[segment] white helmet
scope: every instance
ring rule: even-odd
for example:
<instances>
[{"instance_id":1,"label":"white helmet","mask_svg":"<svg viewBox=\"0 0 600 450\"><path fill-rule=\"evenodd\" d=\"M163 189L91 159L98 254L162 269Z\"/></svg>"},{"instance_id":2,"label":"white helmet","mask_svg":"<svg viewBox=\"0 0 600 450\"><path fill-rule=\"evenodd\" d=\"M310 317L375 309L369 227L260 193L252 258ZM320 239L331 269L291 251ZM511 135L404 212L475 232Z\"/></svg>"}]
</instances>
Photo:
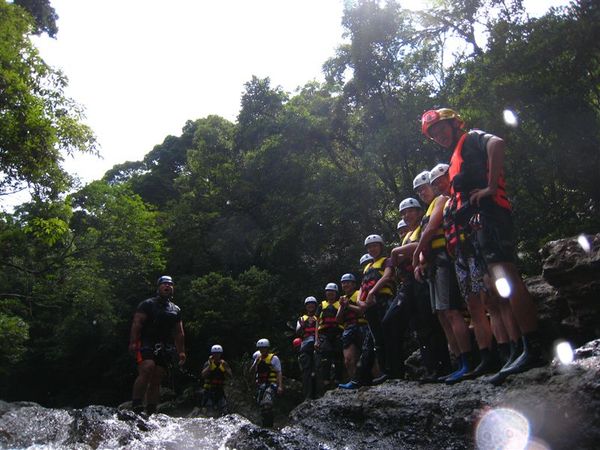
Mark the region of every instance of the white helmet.
<instances>
[{"instance_id":1,"label":"white helmet","mask_svg":"<svg viewBox=\"0 0 600 450\"><path fill-rule=\"evenodd\" d=\"M362 255L359 262L360 265L366 264L368 262L373 261L373 257L369 254L367 253L363 255Z\"/></svg>"},{"instance_id":2,"label":"white helmet","mask_svg":"<svg viewBox=\"0 0 600 450\"><path fill-rule=\"evenodd\" d=\"M256 344L256 347L260 349L261 348L268 348L270 347L270 343L268 339L264 338L260 339L259 339Z\"/></svg>"},{"instance_id":3,"label":"white helmet","mask_svg":"<svg viewBox=\"0 0 600 450\"><path fill-rule=\"evenodd\" d=\"M326 291L330 290L332 291L339 292L339 291L338 287L336 283L328 283L325 288Z\"/></svg>"},{"instance_id":4,"label":"white helmet","mask_svg":"<svg viewBox=\"0 0 600 450\"><path fill-rule=\"evenodd\" d=\"M379 243L383 245L384 245L384 243L383 239L380 235L374 234L373 234L366 237L364 243L365 246L372 243Z\"/></svg>"},{"instance_id":5,"label":"white helmet","mask_svg":"<svg viewBox=\"0 0 600 450\"><path fill-rule=\"evenodd\" d=\"M435 180L444 175L448 172L449 168L449 164L440 163L435 166L430 172L430 183L433 183Z\"/></svg>"},{"instance_id":6,"label":"white helmet","mask_svg":"<svg viewBox=\"0 0 600 450\"><path fill-rule=\"evenodd\" d=\"M406 209L411 208L421 208L420 204L416 199L412 198L407 198L403 200L402 200L399 206L399 211L401 212Z\"/></svg>"},{"instance_id":7,"label":"white helmet","mask_svg":"<svg viewBox=\"0 0 600 450\"><path fill-rule=\"evenodd\" d=\"M211 347L211 353L223 353L223 349L221 345L216 344Z\"/></svg>"},{"instance_id":8,"label":"white helmet","mask_svg":"<svg viewBox=\"0 0 600 450\"><path fill-rule=\"evenodd\" d=\"M408 227L408 226L404 220L405 219L402 219L398 222L397 226L397 230Z\"/></svg>"},{"instance_id":9,"label":"white helmet","mask_svg":"<svg viewBox=\"0 0 600 450\"><path fill-rule=\"evenodd\" d=\"M413 189L416 189L421 186L426 184L430 184L430 176L429 171L423 171L416 176L413 181Z\"/></svg>"},{"instance_id":10,"label":"white helmet","mask_svg":"<svg viewBox=\"0 0 600 450\"><path fill-rule=\"evenodd\" d=\"M308 296L304 301L304 305L305 305L312 303L316 304L318 303L317 299L313 296Z\"/></svg>"},{"instance_id":11,"label":"white helmet","mask_svg":"<svg viewBox=\"0 0 600 450\"><path fill-rule=\"evenodd\" d=\"M345 273L347 274L342 275L340 282L342 282L349 281L356 282L356 279L354 275L350 273Z\"/></svg>"}]
</instances>

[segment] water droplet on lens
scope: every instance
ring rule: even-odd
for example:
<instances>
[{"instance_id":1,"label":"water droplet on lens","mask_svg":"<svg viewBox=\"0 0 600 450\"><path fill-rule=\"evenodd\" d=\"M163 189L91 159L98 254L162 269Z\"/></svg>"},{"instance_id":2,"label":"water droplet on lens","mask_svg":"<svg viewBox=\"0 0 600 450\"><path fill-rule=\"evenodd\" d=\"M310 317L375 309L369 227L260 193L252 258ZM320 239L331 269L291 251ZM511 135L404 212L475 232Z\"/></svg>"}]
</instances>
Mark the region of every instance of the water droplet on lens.
<instances>
[{"instance_id":1,"label":"water droplet on lens","mask_svg":"<svg viewBox=\"0 0 600 450\"><path fill-rule=\"evenodd\" d=\"M555 348L555 354L559 361L563 364L569 364L573 362L574 358L574 352L571 346L568 342L562 342L557 344Z\"/></svg>"},{"instance_id":2,"label":"water droplet on lens","mask_svg":"<svg viewBox=\"0 0 600 450\"><path fill-rule=\"evenodd\" d=\"M509 298L512 290L509 282L506 278L503 277L499 278L495 281L495 286L498 293L501 297L505 298Z\"/></svg>"},{"instance_id":3,"label":"water droplet on lens","mask_svg":"<svg viewBox=\"0 0 600 450\"><path fill-rule=\"evenodd\" d=\"M578 243L581 247L586 253L590 253L591 251L591 245L589 241L585 235L581 234L582 235L579 235L577 239Z\"/></svg>"},{"instance_id":4,"label":"water droplet on lens","mask_svg":"<svg viewBox=\"0 0 600 450\"><path fill-rule=\"evenodd\" d=\"M506 108L503 112L503 118L505 122L508 126L516 127L518 124L518 118L516 114L512 111Z\"/></svg>"}]
</instances>

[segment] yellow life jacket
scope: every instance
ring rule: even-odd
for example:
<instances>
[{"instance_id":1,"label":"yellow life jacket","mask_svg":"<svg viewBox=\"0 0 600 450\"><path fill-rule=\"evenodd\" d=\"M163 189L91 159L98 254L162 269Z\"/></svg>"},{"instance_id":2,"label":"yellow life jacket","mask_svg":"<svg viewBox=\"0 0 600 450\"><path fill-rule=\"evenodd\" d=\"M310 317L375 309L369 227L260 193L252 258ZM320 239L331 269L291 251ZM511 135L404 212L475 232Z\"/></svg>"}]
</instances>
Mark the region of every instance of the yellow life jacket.
<instances>
[{"instance_id":1,"label":"yellow life jacket","mask_svg":"<svg viewBox=\"0 0 600 450\"><path fill-rule=\"evenodd\" d=\"M348 328L353 325L367 325L367 322L363 315L356 311L347 307L344 314L344 320L343 325L344 329ZM358 291L354 291L354 292L348 299L348 305L358 306Z\"/></svg>"},{"instance_id":2,"label":"yellow life jacket","mask_svg":"<svg viewBox=\"0 0 600 450\"><path fill-rule=\"evenodd\" d=\"M319 322L318 329L319 331L332 330L342 330L343 326L336 320L337 313L340 307L339 300L334 303L330 303L326 300L323 300L321 304L321 311L319 315Z\"/></svg>"},{"instance_id":3,"label":"yellow life jacket","mask_svg":"<svg viewBox=\"0 0 600 450\"><path fill-rule=\"evenodd\" d=\"M267 382L272 383L277 383L277 372L273 368L271 362L274 356L274 353L270 353L265 357L259 356L259 361L257 366L256 379L257 384L262 384Z\"/></svg>"},{"instance_id":4,"label":"yellow life jacket","mask_svg":"<svg viewBox=\"0 0 600 450\"><path fill-rule=\"evenodd\" d=\"M435 232L430 242L431 249L436 250L440 249L445 248L446 242L443 228L440 226ZM442 196L437 196L430 204L426 212L421 221L420 230L421 231L425 229L427 224L428 224L434 209L438 201L443 201ZM420 233L419 236L420 239Z\"/></svg>"},{"instance_id":5,"label":"yellow life jacket","mask_svg":"<svg viewBox=\"0 0 600 450\"><path fill-rule=\"evenodd\" d=\"M300 322L302 333L302 338L304 339L311 336L314 336L318 321L318 319L315 315L311 316L306 314L300 317Z\"/></svg>"},{"instance_id":6,"label":"yellow life jacket","mask_svg":"<svg viewBox=\"0 0 600 450\"><path fill-rule=\"evenodd\" d=\"M218 387L222 387L224 385L226 372L222 359L217 366L214 361L211 360L209 364L209 375L205 379L204 385L204 389L214 389Z\"/></svg>"},{"instance_id":7,"label":"yellow life jacket","mask_svg":"<svg viewBox=\"0 0 600 450\"><path fill-rule=\"evenodd\" d=\"M375 261L368 263L363 270L363 277L361 282L362 296L361 300L365 300L368 293L383 275L385 270L383 266L387 258L382 256ZM377 295L393 295L392 288L387 285L378 290Z\"/></svg>"}]
</instances>

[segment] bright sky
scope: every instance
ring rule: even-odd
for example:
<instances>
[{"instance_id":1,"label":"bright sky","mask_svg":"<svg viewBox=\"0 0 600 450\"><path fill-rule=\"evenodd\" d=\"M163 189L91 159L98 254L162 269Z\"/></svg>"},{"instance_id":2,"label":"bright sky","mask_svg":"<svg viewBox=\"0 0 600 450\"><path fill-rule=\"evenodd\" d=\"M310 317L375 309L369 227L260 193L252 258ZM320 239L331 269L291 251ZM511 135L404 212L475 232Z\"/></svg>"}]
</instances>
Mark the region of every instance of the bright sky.
<instances>
[{"instance_id":1,"label":"bright sky","mask_svg":"<svg viewBox=\"0 0 600 450\"><path fill-rule=\"evenodd\" d=\"M179 135L185 122L216 113L234 122L238 113L243 86L254 75L271 78L272 86L280 85L289 93L313 79L322 80L321 66L342 42L341 18L344 0L50 0L59 15L57 39L43 37L35 40L43 58L52 66L61 69L70 78L67 94L85 107L87 120L98 138L103 159L81 156L65 161L65 168L86 182L99 178L116 163L139 160L169 134ZM524 0L532 16L542 14L552 5L568 4L567 0ZM424 2L414 1L403 2L413 8Z\"/></svg>"}]
</instances>

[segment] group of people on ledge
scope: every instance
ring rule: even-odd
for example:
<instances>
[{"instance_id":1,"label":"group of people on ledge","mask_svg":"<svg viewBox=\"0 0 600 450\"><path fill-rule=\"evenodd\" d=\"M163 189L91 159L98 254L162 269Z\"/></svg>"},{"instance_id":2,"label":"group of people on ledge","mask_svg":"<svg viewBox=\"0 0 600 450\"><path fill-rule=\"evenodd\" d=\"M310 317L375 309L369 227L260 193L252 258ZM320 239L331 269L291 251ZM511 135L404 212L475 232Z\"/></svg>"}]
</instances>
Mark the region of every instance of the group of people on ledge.
<instances>
[{"instance_id":1,"label":"group of people on ledge","mask_svg":"<svg viewBox=\"0 0 600 450\"><path fill-rule=\"evenodd\" d=\"M310 296L304 300L305 311L297 320L295 345L302 373L304 398L315 398L328 388L352 389L382 383L389 379L403 379L405 375L405 341L410 332L415 336L426 373L420 381L452 384L486 375L489 382L499 385L510 375L543 365L535 305L516 267L511 206L506 193L503 166L505 143L500 137L478 130L467 131L459 114L451 109L443 108L424 112L420 126L424 135L452 153L448 164L441 163L418 174L412 183L416 197L405 198L399 205L401 219L397 227L401 244L388 250L381 235L371 233L364 241L366 252L360 259L361 279L350 271L342 275L339 281L327 283L322 301ZM163 353L172 345L181 365L186 361L179 308L169 302L174 288L170 277L160 277L157 297L142 302L135 313L131 333L130 348L138 360L139 375L133 387L133 409L140 409L145 395L147 412L153 412L157 399L156 381L160 384L166 363ZM265 338L258 340L252 366L257 382L257 401L263 413L263 425L272 425L272 407L275 396L283 391L280 360L269 350L270 342ZM202 373L207 380L206 388L216 392L229 368L221 361L222 347L215 345Z\"/></svg>"},{"instance_id":2,"label":"group of people on ledge","mask_svg":"<svg viewBox=\"0 0 600 450\"><path fill-rule=\"evenodd\" d=\"M346 273L340 278L341 292L336 282L325 285L325 299L319 302L312 296L305 298L305 312L298 320L296 345L299 352L298 360L303 372L304 395L311 399L334 385L346 390L381 383L388 379L403 379L405 374L405 340L410 331L416 336L423 364L427 370L421 381L452 384L490 374L488 381L499 385L509 376L543 364L535 305L516 268L511 206L506 194L503 170L504 140L479 130L466 131L464 122L455 110L444 108L425 112L421 121L423 134L451 152L450 164L440 163L414 177L413 186L417 198L409 197L400 202L399 208L402 219L397 226L401 244L387 252L383 238L376 234L368 235L364 242L367 253L360 258L362 277L359 281L353 273ZM350 381L341 384L344 367Z\"/></svg>"}]
</instances>

